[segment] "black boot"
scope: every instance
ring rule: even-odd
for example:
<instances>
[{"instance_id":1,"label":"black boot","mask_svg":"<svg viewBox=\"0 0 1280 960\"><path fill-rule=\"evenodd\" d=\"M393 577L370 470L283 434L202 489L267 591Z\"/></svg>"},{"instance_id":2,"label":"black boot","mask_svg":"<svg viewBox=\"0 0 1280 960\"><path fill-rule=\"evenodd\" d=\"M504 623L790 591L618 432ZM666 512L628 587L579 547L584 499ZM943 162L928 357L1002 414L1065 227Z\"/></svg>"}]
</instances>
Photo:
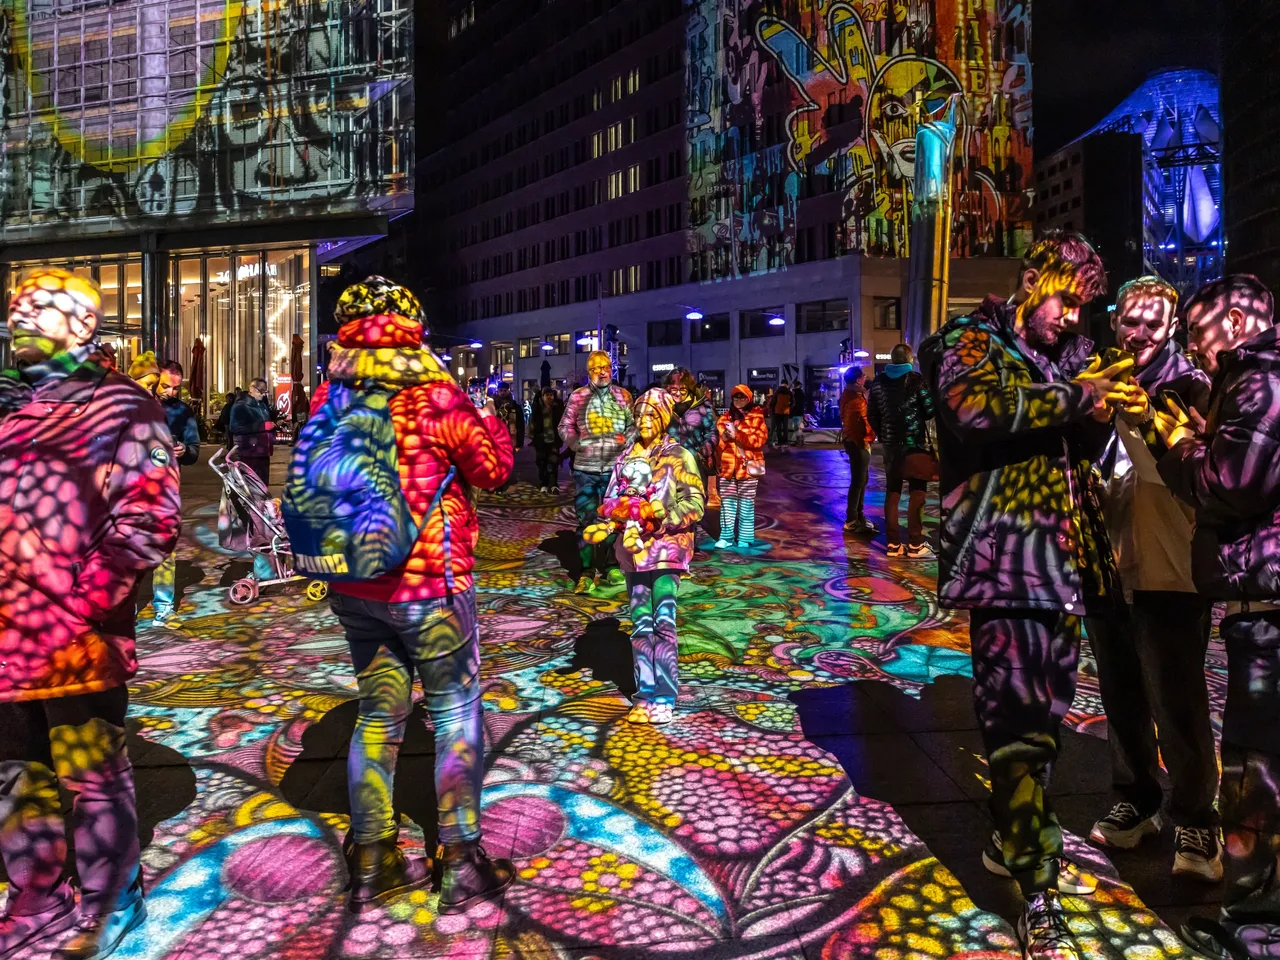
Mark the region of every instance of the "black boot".
<instances>
[{"instance_id":1,"label":"black boot","mask_svg":"<svg viewBox=\"0 0 1280 960\"><path fill-rule=\"evenodd\" d=\"M421 858L408 858L398 846L396 835L375 842L351 844L347 867L350 875L348 909L358 914L372 909L400 895L423 886L429 882L431 873L428 861Z\"/></svg>"},{"instance_id":2,"label":"black boot","mask_svg":"<svg viewBox=\"0 0 1280 960\"><path fill-rule=\"evenodd\" d=\"M445 914L461 912L474 901L495 896L508 887L515 875L514 865L507 859L490 859L477 840L459 844L443 845L443 866L438 913Z\"/></svg>"}]
</instances>

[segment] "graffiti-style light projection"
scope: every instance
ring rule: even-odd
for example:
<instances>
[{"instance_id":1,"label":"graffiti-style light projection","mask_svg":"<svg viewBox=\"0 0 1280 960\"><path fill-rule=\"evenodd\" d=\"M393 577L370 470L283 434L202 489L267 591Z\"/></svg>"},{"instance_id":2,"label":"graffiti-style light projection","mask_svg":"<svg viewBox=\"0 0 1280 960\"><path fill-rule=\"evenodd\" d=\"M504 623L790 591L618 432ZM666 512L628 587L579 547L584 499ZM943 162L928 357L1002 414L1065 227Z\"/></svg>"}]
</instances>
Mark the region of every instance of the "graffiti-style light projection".
<instances>
[{"instance_id":1,"label":"graffiti-style light projection","mask_svg":"<svg viewBox=\"0 0 1280 960\"><path fill-rule=\"evenodd\" d=\"M64 0L4 0L0 5L0 221L8 240L46 239L218 222L379 209L393 210L412 205L412 15L408 0L369 4L329 0L247 0L123 0L109 4Z\"/></svg>"},{"instance_id":2,"label":"graffiti-style light projection","mask_svg":"<svg viewBox=\"0 0 1280 960\"><path fill-rule=\"evenodd\" d=\"M783 268L797 261L850 252L906 256L916 131L922 120L941 118L952 95L962 96L954 173L955 221L952 250L955 255L1020 255L1031 235L1028 208L1032 152L1029 4L1010 0L919 0L905 4L858 0L696 0L687 29L687 82L692 240L696 278L709 279ZM801 201L820 196L829 198L821 214L797 224Z\"/></svg>"}]
</instances>

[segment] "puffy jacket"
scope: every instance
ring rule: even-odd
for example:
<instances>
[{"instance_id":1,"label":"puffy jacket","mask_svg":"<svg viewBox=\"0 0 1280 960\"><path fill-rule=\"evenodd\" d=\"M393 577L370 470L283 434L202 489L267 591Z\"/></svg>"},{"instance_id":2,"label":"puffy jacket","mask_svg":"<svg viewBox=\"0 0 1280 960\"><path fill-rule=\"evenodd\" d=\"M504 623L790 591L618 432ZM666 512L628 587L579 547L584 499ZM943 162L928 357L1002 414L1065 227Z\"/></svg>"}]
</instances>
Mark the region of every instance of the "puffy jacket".
<instances>
[{"instance_id":1,"label":"puffy jacket","mask_svg":"<svg viewBox=\"0 0 1280 960\"><path fill-rule=\"evenodd\" d=\"M637 455L649 461L654 486L666 512L661 528L653 538L645 542L641 552L633 554L625 548L621 536L615 543L615 552L623 572L648 572L658 570L687 571L694 552L698 525L705 511L705 493L697 461L691 452L668 436L664 437L661 445L647 454L635 452L634 448L623 453L615 464L606 493L606 499L616 496L621 485L623 465Z\"/></svg>"},{"instance_id":2,"label":"puffy jacket","mask_svg":"<svg viewBox=\"0 0 1280 960\"><path fill-rule=\"evenodd\" d=\"M1204 437L1183 439L1163 456L1157 467L1168 488L1196 508L1196 529L1192 552L1193 578L1198 591L1215 600L1280 600L1280 439L1280 331L1273 327L1232 351L1219 353L1219 372L1214 379Z\"/></svg>"},{"instance_id":3,"label":"puffy jacket","mask_svg":"<svg viewBox=\"0 0 1280 960\"><path fill-rule=\"evenodd\" d=\"M926 424L936 416L932 395L922 375L911 370L903 376L895 378L884 372L875 377L868 390L867 415L876 436L884 446L894 446L909 449L925 449L930 446Z\"/></svg>"},{"instance_id":4,"label":"puffy jacket","mask_svg":"<svg viewBox=\"0 0 1280 960\"><path fill-rule=\"evenodd\" d=\"M247 393L234 402L229 417L228 429L233 442L238 447L237 456L244 458L270 457L273 449L273 431L276 414L273 408L264 400L260 400ZM267 423L273 424L272 428L268 428Z\"/></svg>"},{"instance_id":5,"label":"puffy jacket","mask_svg":"<svg viewBox=\"0 0 1280 960\"><path fill-rule=\"evenodd\" d=\"M750 463L758 464L762 472L764 464L763 448L768 440L768 425L762 407L750 401L741 411L734 407L731 399L730 405L717 421L718 447L717 476L727 479L748 479L750 475L746 466ZM745 394L749 398L753 396L750 388L741 384L733 389L733 395ZM729 438L727 430L730 423L735 424L735 435Z\"/></svg>"},{"instance_id":6,"label":"puffy jacket","mask_svg":"<svg viewBox=\"0 0 1280 960\"><path fill-rule=\"evenodd\" d=\"M575 454L574 470L589 473L609 473L628 440L633 429L632 399L628 391L617 385L611 384L602 388L587 385L574 390L566 404L560 424L560 433L568 449Z\"/></svg>"},{"instance_id":7,"label":"puffy jacket","mask_svg":"<svg viewBox=\"0 0 1280 960\"><path fill-rule=\"evenodd\" d=\"M710 470L714 462L717 436L716 425L717 417L708 397L704 395L687 405L677 403L667 434L692 453L702 469Z\"/></svg>"},{"instance_id":8,"label":"puffy jacket","mask_svg":"<svg viewBox=\"0 0 1280 960\"><path fill-rule=\"evenodd\" d=\"M1053 377L1031 357L1013 331L1014 306L991 296L971 315L950 322L920 346L921 367L937 398L942 517L939 556L939 603L945 607L1037 608L1075 613L1105 613L1122 597L1098 500L1100 480L1092 466L1105 447L1111 427L1087 419L1094 408L1093 394L1082 384ZM1061 378L1073 377L1084 367L1092 345L1087 339L1069 334L1060 344L1057 360Z\"/></svg>"},{"instance_id":9,"label":"puffy jacket","mask_svg":"<svg viewBox=\"0 0 1280 960\"><path fill-rule=\"evenodd\" d=\"M1194 511L1160 482L1155 464L1164 451L1149 424L1145 429L1118 417L1109 460L1113 463L1105 470L1104 507L1113 554L1125 590L1196 592L1192 576L1191 551L1194 528ZM1183 356L1173 341L1169 341L1156 357L1132 378L1154 401L1162 391L1173 391L1186 406L1205 414L1211 385L1208 377Z\"/></svg>"},{"instance_id":10,"label":"puffy jacket","mask_svg":"<svg viewBox=\"0 0 1280 960\"><path fill-rule=\"evenodd\" d=\"M444 541L445 523L449 526L450 562L457 593L473 586L474 550L478 537L478 522L472 499L472 486L495 489L510 477L514 453L505 423L495 416L482 416L468 396L431 351L421 346L422 327L400 316L385 315L352 320L339 329L337 345L330 350L329 380L372 381L396 391L389 404L395 429L401 487L421 530L410 556L400 568L372 581L333 584L336 592L371 600L401 602L446 596ZM425 524L424 518L451 465L457 468L455 477ZM326 381L315 392L312 402L313 416L326 401L330 387Z\"/></svg>"},{"instance_id":11,"label":"puffy jacket","mask_svg":"<svg viewBox=\"0 0 1280 960\"><path fill-rule=\"evenodd\" d=\"M176 399L157 398L164 412L172 440L176 443L182 443L185 448L183 455L177 459L180 466L193 464L198 461L200 440L198 420L192 408L182 400Z\"/></svg>"},{"instance_id":12,"label":"puffy jacket","mask_svg":"<svg viewBox=\"0 0 1280 960\"><path fill-rule=\"evenodd\" d=\"M844 441L868 448L876 438L875 431L868 419L867 391L863 385L859 383L845 388L840 397L839 406Z\"/></svg>"},{"instance_id":13,"label":"puffy jacket","mask_svg":"<svg viewBox=\"0 0 1280 960\"><path fill-rule=\"evenodd\" d=\"M529 428L531 442L535 447L557 451L563 446L563 439L560 434L559 426L564 414L565 405L558 397L554 400L551 408L549 430L546 425L544 405L541 394L533 399Z\"/></svg>"},{"instance_id":14,"label":"puffy jacket","mask_svg":"<svg viewBox=\"0 0 1280 960\"><path fill-rule=\"evenodd\" d=\"M5 374L8 413L0 422L0 701L60 698L115 688L127 682L137 671L134 638L136 582L146 570L156 567L174 548L181 524L178 471L164 414L154 397L127 377L66 353L24 371L18 388L13 374Z\"/></svg>"},{"instance_id":15,"label":"puffy jacket","mask_svg":"<svg viewBox=\"0 0 1280 960\"><path fill-rule=\"evenodd\" d=\"M792 397L790 389L784 386L778 389L773 398L772 405L772 411L774 415L785 416L789 416L792 408Z\"/></svg>"}]
</instances>

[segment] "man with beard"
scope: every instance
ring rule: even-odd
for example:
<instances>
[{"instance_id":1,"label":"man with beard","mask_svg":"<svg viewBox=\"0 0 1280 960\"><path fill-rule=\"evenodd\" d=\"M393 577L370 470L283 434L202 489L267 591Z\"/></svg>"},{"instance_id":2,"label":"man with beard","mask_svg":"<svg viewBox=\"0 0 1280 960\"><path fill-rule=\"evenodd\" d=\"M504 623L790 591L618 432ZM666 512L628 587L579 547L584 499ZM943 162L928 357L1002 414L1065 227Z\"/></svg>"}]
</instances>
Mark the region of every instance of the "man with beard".
<instances>
[{"instance_id":1,"label":"man with beard","mask_svg":"<svg viewBox=\"0 0 1280 960\"><path fill-rule=\"evenodd\" d=\"M1195 294L1184 308L1190 347L1213 382L1207 424L1193 414L1157 406L1154 423L1170 450L1160 459L1159 474L1172 492L1196 508L1192 566L1196 588L1210 601L1226 601L1226 615L1219 626L1228 657L1227 695L1223 715L1221 746L1222 779L1219 809L1225 838L1223 860L1225 881L1220 923L1198 918L1183 928L1183 935L1210 957L1271 956L1280 942L1280 886L1276 861L1280 843L1280 561L1280 470L1280 337L1274 327L1274 296L1255 276L1235 274L1210 283Z\"/></svg>"},{"instance_id":2,"label":"man with beard","mask_svg":"<svg viewBox=\"0 0 1280 960\"><path fill-rule=\"evenodd\" d=\"M1089 838L1102 845L1131 850L1162 828L1159 770L1162 756L1172 784L1169 811L1175 830L1174 873L1217 882L1223 875L1214 803L1219 785L1204 666L1210 630L1210 603L1196 591L1190 562L1195 512L1172 496L1156 473L1156 460L1165 453L1152 424L1162 393L1169 391L1184 408L1206 414L1211 382L1180 351L1172 336L1176 326L1177 290L1159 278L1148 275L1121 286L1112 322L1118 347L1134 357L1141 416L1119 415L1107 458L1105 506L1112 547L1129 605L1117 605L1115 618L1088 623L1108 729L1116 803L1093 827Z\"/></svg>"},{"instance_id":3,"label":"man with beard","mask_svg":"<svg viewBox=\"0 0 1280 960\"><path fill-rule=\"evenodd\" d=\"M1097 882L1062 860L1063 836L1045 795L1058 752L1060 724L1074 697L1083 614L1116 599L1118 588L1100 511L1090 480L1092 461L1105 444L1112 405L1127 403L1131 390L1117 380L1131 363L1100 369L1100 360L1085 365L1092 343L1075 333L1081 306L1106 289L1102 262L1084 237L1054 231L1034 244L1024 261L1018 289L1010 300L990 296L972 315L954 320L920 346L921 366L937 400L942 518L939 557L939 604L944 607L969 609L976 711L991 772L990 809L996 828L982 857L989 871L1016 878L1026 902L1018 927L1025 957L1035 960L1081 960L1082 954L1066 923L1058 893L1090 894Z\"/></svg>"}]
</instances>

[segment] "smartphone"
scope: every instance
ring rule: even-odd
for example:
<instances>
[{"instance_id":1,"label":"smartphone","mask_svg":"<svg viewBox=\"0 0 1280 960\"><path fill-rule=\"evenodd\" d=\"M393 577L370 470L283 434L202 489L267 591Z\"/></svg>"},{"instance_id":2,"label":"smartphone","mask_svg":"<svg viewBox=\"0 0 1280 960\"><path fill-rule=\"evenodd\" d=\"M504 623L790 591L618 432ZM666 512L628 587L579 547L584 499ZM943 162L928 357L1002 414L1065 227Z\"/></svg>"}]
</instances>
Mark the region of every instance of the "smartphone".
<instances>
[{"instance_id":1,"label":"smartphone","mask_svg":"<svg viewBox=\"0 0 1280 960\"><path fill-rule=\"evenodd\" d=\"M1157 399L1159 404L1169 411L1181 417L1182 419L1190 421L1190 415L1186 406L1175 392L1166 389L1158 392Z\"/></svg>"},{"instance_id":2,"label":"smartphone","mask_svg":"<svg viewBox=\"0 0 1280 960\"><path fill-rule=\"evenodd\" d=\"M1101 355L1101 368L1105 369L1123 361L1128 360L1134 363L1126 371L1119 376L1119 381L1129 381L1136 369L1136 357L1132 354L1117 347L1113 346L1105 349Z\"/></svg>"}]
</instances>

